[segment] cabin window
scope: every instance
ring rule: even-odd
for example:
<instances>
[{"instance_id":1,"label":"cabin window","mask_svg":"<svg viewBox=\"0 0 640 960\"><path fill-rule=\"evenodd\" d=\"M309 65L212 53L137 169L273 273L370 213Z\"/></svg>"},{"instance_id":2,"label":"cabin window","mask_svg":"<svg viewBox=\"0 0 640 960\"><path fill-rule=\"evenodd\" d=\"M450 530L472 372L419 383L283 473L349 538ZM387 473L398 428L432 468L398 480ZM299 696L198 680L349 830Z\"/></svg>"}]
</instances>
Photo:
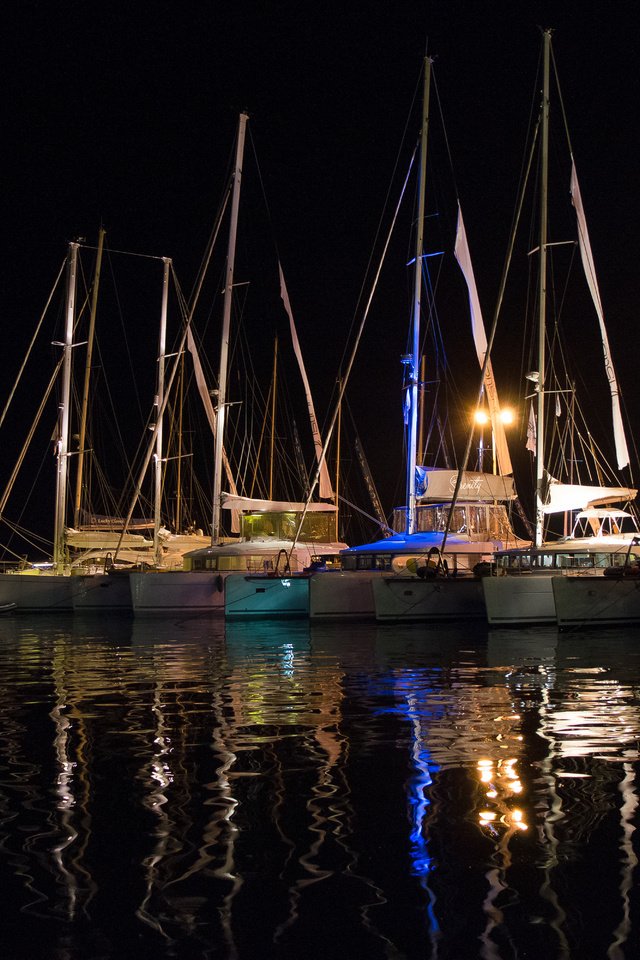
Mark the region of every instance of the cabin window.
<instances>
[{"instance_id":1,"label":"cabin window","mask_svg":"<svg viewBox=\"0 0 640 960\"><path fill-rule=\"evenodd\" d=\"M640 555L633 553L627 554L627 552L622 553L617 553L610 555L601 555L606 558L606 563L601 564L604 566L621 566L627 563L631 564L640 562Z\"/></svg>"},{"instance_id":2,"label":"cabin window","mask_svg":"<svg viewBox=\"0 0 640 960\"><path fill-rule=\"evenodd\" d=\"M200 556L191 558L185 559L184 568L187 570L198 571L217 570L217 557Z\"/></svg>"},{"instance_id":3,"label":"cabin window","mask_svg":"<svg viewBox=\"0 0 640 960\"><path fill-rule=\"evenodd\" d=\"M280 514L265 513L242 514L241 523L241 536L249 540L258 538L273 537L280 537L279 521Z\"/></svg>"},{"instance_id":4,"label":"cabin window","mask_svg":"<svg viewBox=\"0 0 640 960\"><path fill-rule=\"evenodd\" d=\"M366 571L372 570L383 571L390 571L392 568L392 557L387 554L345 554L341 559L341 566L343 570L353 571L357 570Z\"/></svg>"},{"instance_id":5,"label":"cabin window","mask_svg":"<svg viewBox=\"0 0 640 960\"><path fill-rule=\"evenodd\" d=\"M315 570L339 570L343 568L340 555L325 554L323 555L312 555L310 559L310 566L306 569Z\"/></svg>"},{"instance_id":6,"label":"cabin window","mask_svg":"<svg viewBox=\"0 0 640 960\"><path fill-rule=\"evenodd\" d=\"M506 541L514 537L510 521L504 505L482 503L474 504L464 503L454 509L449 532L472 535L479 539L496 539ZM419 504L416 510L416 531L421 532L437 532L442 533L446 530L450 509L449 504ZM393 524L396 529L403 529L406 523L406 509L395 508Z\"/></svg>"},{"instance_id":7,"label":"cabin window","mask_svg":"<svg viewBox=\"0 0 640 960\"><path fill-rule=\"evenodd\" d=\"M336 517L335 513L328 513L308 513L302 526L299 539L306 542L321 542L330 543L336 541Z\"/></svg>"},{"instance_id":8,"label":"cabin window","mask_svg":"<svg viewBox=\"0 0 640 960\"><path fill-rule=\"evenodd\" d=\"M241 522L241 535L248 540L262 538L270 538L288 540L293 540L296 535L302 514L298 512L260 512L242 514ZM336 541L336 512L315 512L311 511L306 514L304 522L298 536L298 541L331 543Z\"/></svg>"},{"instance_id":9,"label":"cabin window","mask_svg":"<svg viewBox=\"0 0 640 960\"><path fill-rule=\"evenodd\" d=\"M223 555L195 557L185 562L185 569L195 571L247 572L270 572L274 570L276 559L275 555L255 554L236 554L232 555Z\"/></svg>"},{"instance_id":10,"label":"cabin window","mask_svg":"<svg viewBox=\"0 0 640 960\"><path fill-rule=\"evenodd\" d=\"M488 522L487 520L487 539L496 539L506 541L511 540L514 536L509 517L505 508L503 505L491 505L487 507Z\"/></svg>"},{"instance_id":11,"label":"cabin window","mask_svg":"<svg viewBox=\"0 0 640 960\"><path fill-rule=\"evenodd\" d=\"M533 567L537 570L550 570L553 565L553 553L540 553L532 558L531 565Z\"/></svg>"},{"instance_id":12,"label":"cabin window","mask_svg":"<svg viewBox=\"0 0 640 960\"><path fill-rule=\"evenodd\" d=\"M592 555L586 554L576 554L575 559L575 566L580 569L591 568L594 564L594 559Z\"/></svg>"}]
</instances>

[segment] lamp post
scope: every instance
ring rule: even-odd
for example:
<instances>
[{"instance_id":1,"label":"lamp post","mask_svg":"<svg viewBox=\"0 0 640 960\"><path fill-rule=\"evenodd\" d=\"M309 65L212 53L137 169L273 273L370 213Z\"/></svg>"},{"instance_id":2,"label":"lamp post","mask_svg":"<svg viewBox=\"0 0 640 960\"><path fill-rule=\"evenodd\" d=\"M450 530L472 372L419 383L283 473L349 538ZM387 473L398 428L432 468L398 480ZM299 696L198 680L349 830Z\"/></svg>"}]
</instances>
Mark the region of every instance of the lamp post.
<instances>
[{"instance_id":1,"label":"lamp post","mask_svg":"<svg viewBox=\"0 0 640 960\"><path fill-rule=\"evenodd\" d=\"M483 408L475 410L474 415L474 420L480 429L478 449L478 453L477 468L481 473L484 472L484 428L490 420L488 413ZM492 451L494 445L492 441Z\"/></svg>"},{"instance_id":2,"label":"lamp post","mask_svg":"<svg viewBox=\"0 0 640 960\"><path fill-rule=\"evenodd\" d=\"M492 421L489 414L484 408L480 408L474 411L474 420L480 429L480 435L478 449L478 470L484 473L484 427ZM499 411L498 416L502 424L506 426L511 425L514 421L514 412L509 408L504 408ZM491 438L492 472L495 476L497 472L497 466L495 444L495 436L492 426Z\"/></svg>"}]
</instances>

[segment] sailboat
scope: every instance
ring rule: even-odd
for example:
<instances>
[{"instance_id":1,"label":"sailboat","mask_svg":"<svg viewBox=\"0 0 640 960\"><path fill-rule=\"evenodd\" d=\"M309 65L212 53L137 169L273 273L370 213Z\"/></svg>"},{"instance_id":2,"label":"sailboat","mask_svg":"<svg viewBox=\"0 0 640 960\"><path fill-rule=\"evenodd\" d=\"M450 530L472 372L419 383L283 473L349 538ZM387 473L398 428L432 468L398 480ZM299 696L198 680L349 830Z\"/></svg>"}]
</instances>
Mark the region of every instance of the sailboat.
<instances>
[{"instance_id":1,"label":"sailboat","mask_svg":"<svg viewBox=\"0 0 640 960\"><path fill-rule=\"evenodd\" d=\"M153 521L145 521L146 529L153 528L153 538L137 536L133 531L138 524L131 519L137 496L136 492L129 514L100 535L95 523L88 530L66 529L66 540L68 545L79 550L78 568L88 570L79 580L73 596L73 611L81 613L131 613L132 609L129 575L133 569L148 568L177 569L182 567L184 554L207 542L205 536L194 527L186 532L172 532L162 525L162 490L165 461L163 446L163 413L168 398L165 394L167 347L167 325L170 282L173 266L171 259L163 256L161 311L157 361L156 388L150 427L152 432L139 485L147 473L148 461L153 460ZM174 363L176 371L182 355L179 351Z\"/></svg>"},{"instance_id":2,"label":"sailboat","mask_svg":"<svg viewBox=\"0 0 640 960\"><path fill-rule=\"evenodd\" d=\"M56 461L56 491L54 509L53 560L40 562L19 561L6 566L0 579L0 603L11 603L16 610L43 611L81 609L132 609L126 572L133 566L156 563L160 541L165 562L182 562L182 554L198 544L196 536L178 537L163 529L156 529L157 536L151 537L154 521L144 516L125 519L113 497L113 480L107 484L99 464L94 482L85 461L90 457L94 466L99 463L95 445L101 427L89 424L90 376L95 360L91 360L98 340L95 332L99 281L105 234L101 228L98 242L91 295L77 292L82 274L83 242L71 244L66 257L65 330L61 356L6 489L0 500L0 512L9 527L14 526L4 509L13 490L51 393L56 386L60 394L54 449ZM46 314L45 309L10 397L13 401L21 395L16 391L32 354ZM119 425L118 432L123 449L117 451L112 443L109 447L110 467L116 460L114 453L121 452L127 473L131 468ZM163 261L163 310L166 316L166 299L171 263L166 257ZM75 375L79 366L78 353L85 346L84 383ZM91 303L86 341L81 336L84 307ZM78 417L71 400L76 394L74 380L80 382ZM100 351L100 366L107 380L104 342ZM50 305L63 273L62 269L49 300ZM140 281L136 276L136 297L140 295ZM75 497L72 488L73 473L75 477ZM117 411L112 409L113 418L117 423Z\"/></svg>"},{"instance_id":3,"label":"sailboat","mask_svg":"<svg viewBox=\"0 0 640 960\"><path fill-rule=\"evenodd\" d=\"M495 473L485 473L481 461L478 470L457 471L450 468L424 467L418 456L421 330L424 289L426 176L429 118L429 104L432 61L425 57L413 287L409 356L403 359L407 375L408 407L406 474L407 506L395 511L392 526L401 531L379 541L350 548L341 554L342 571L338 576L313 578L310 590L310 617L315 620L327 619L368 618L389 621L482 619L484 615L480 585L473 572L478 564L487 563L496 547L521 542L513 530L507 508L516 498L503 422L499 418L499 400L490 368L486 380L487 393L495 448L498 453ZM455 254L467 285L474 337L481 365L484 359L486 341L460 206ZM454 493L459 479L460 495L454 502Z\"/></svg>"},{"instance_id":4,"label":"sailboat","mask_svg":"<svg viewBox=\"0 0 640 960\"><path fill-rule=\"evenodd\" d=\"M78 256L79 242L70 242L66 263L66 295L64 339L60 345L62 349L61 372L61 391L55 440L56 481L54 519L53 560L50 566L32 566L25 563L9 571L0 573L0 605L13 605L16 610L71 610L75 582L71 577L65 554L64 532L67 496L72 352L76 303Z\"/></svg>"},{"instance_id":5,"label":"sailboat","mask_svg":"<svg viewBox=\"0 0 640 960\"><path fill-rule=\"evenodd\" d=\"M499 420L499 403L489 366L487 378L487 395L501 458L499 475L466 470L461 477L462 496L452 503L459 472L449 469L427 468L418 463L418 419L420 384L421 320L423 290L427 139L432 61L425 56L420 138L418 148L419 162L412 311L409 355L402 358L407 374L408 433L406 467L407 505L396 512L392 528L384 539L340 551L340 564L329 570L310 571L305 577L273 579L267 584L261 576L229 578L226 585L225 613L228 619L248 619L254 617L307 617L313 620L437 620L485 618L481 584L472 574L477 564L488 562L498 547L522 543L512 529L506 506L516 497L503 424ZM459 243L456 254L467 283L471 308L475 313L478 354L482 366L487 340L482 346L479 330L482 323L461 214L459 218ZM451 524L456 533L447 533Z\"/></svg>"},{"instance_id":6,"label":"sailboat","mask_svg":"<svg viewBox=\"0 0 640 960\"><path fill-rule=\"evenodd\" d=\"M535 456L536 472L535 503L536 517L535 538L531 548L502 551L496 553L493 574L482 581L489 624L556 623L553 581L555 577L602 577L608 567L623 566L636 558L633 548L638 541L639 534L633 513L624 507L635 499L637 491L631 487L561 482L549 473L547 442L547 398L559 401L559 391L555 389L548 363L547 334L547 256L551 245L548 235L548 167L551 31L543 34L543 85L540 128L541 176L539 226L538 333L538 369L526 375L534 390L530 411L528 447ZM581 260L599 321L606 370L612 401L613 425L618 471L629 467L629 457L621 414L619 390L612 361L574 160L571 155L571 196L576 215ZM574 517L570 533L555 540L545 540L545 519L551 514L563 514ZM575 597L574 583L561 587L563 595Z\"/></svg>"},{"instance_id":7,"label":"sailboat","mask_svg":"<svg viewBox=\"0 0 640 960\"><path fill-rule=\"evenodd\" d=\"M346 544L337 540L337 506L329 501L332 493L325 466L323 474L326 482L321 491L322 501L313 504L240 496L236 490L223 491L224 436L228 402L227 391L231 312L234 284L234 272L244 148L248 116L243 112L239 118L233 181L224 296L215 429L212 530L209 545L185 553L183 570L134 572L130 576L133 615L165 615L169 613L223 613L225 581L233 571L256 571L288 574L309 566L316 557L335 557ZM288 315L306 391L316 450L322 447L300 353L284 278L281 271L281 295ZM229 510L239 518L239 537L230 538L223 536L222 509ZM300 532L303 513L305 518Z\"/></svg>"}]
</instances>

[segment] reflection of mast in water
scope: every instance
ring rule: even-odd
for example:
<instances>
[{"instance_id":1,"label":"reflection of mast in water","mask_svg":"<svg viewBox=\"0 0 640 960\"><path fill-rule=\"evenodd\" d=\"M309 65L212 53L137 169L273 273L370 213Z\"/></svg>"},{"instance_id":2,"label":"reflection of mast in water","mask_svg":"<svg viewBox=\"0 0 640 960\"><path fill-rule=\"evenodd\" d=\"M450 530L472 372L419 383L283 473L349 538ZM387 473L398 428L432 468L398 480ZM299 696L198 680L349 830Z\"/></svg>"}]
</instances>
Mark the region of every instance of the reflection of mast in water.
<instances>
[{"instance_id":1,"label":"reflection of mast in water","mask_svg":"<svg viewBox=\"0 0 640 960\"><path fill-rule=\"evenodd\" d=\"M232 921L232 910L233 902L243 882L235 867L235 843L239 829L233 821L238 802L231 789L232 769L237 760L237 752L233 744L232 733L226 720L223 698L218 692L214 697L214 715L218 721L212 730L212 748L219 761L216 771L217 779L215 783L208 785L208 789L217 793L217 797L206 801L207 805L215 807L215 812L208 823L200 850L200 862L195 864L193 869L199 870L210 857L210 852L222 851L222 858L217 854L218 865L213 871L215 876L230 887L223 899L219 915L225 942L230 960L237 956Z\"/></svg>"},{"instance_id":2,"label":"reflection of mast in water","mask_svg":"<svg viewBox=\"0 0 640 960\"><path fill-rule=\"evenodd\" d=\"M338 872L356 882L365 892L359 910L359 924L374 940L381 941L386 948L392 945L373 920L373 910L386 902L383 892L372 878L363 874L360 867L359 856L348 841L354 836L356 815L351 798L351 791L347 775L347 767L349 760L349 741L340 731L341 706L344 695L342 684L343 672L331 670L329 677L316 686L322 691L317 724L306 739L317 773L305 806L312 818L309 831L314 838L306 851L297 857L296 863L303 868L304 874L289 885L289 917L275 930L274 943L280 942L299 918L298 907L304 891L313 885L333 878ZM331 853L332 841L344 855L339 870ZM322 868L321 861L323 856L333 864L330 868Z\"/></svg>"},{"instance_id":3,"label":"reflection of mast in water","mask_svg":"<svg viewBox=\"0 0 640 960\"><path fill-rule=\"evenodd\" d=\"M247 633L237 624L228 634L228 645L235 650L250 642L260 643L262 657L254 680L246 681L246 663L242 664L243 688L234 683L233 717L238 745L241 749L254 744L260 728L270 729L275 722L279 729L274 739L263 748L271 764L269 776L272 781L275 800L271 810L271 822L287 852L279 875L285 880L300 867L304 874L289 880L287 917L273 930L273 943L282 942L299 918L299 902L306 889L333 876L336 870L322 866L323 849L332 839L347 855L347 871L356 877L353 865L355 858L344 839L352 834L347 823L353 812L348 801L349 791L344 779L345 742L339 731L342 673L332 664L323 663L324 676L320 682L312 670L314 663L308 652L309 635L306 629L301 633L293 624L291 632L265 624L259 636L255 637L255 624ZM296 769L303 753L313 772L313 782L308 789L309 798L304 801L310 820L306 835L311 840L303 853L295 854L300 845L289 836L286 820L291 813L286 800L299 795L287 787L286 778L291 775L290 758L282 750L293 736L299 745L296 750ZM255 731L247 743L242 729ZM270 667L265 671L264 653Z\"/></svg>"},{"instance_id":4,"label":"reflection of mast in water","mask_svg":"<svg viewBox=\"0 0 640 960\"><path fill-rule=\"evenodd\" d=\"M344 780L343 760L342 755L345 746L337 725L339 710L336 700L334 721L329 725L321 722L305 739L317 773L314 784L310 788L310 797L306 802L306 809L312 818L308 830L312 838L307 849L294 860L296 844L288 838L283 822L283 802L285 798L282 761L274 754L276 774L279 787L275 821L279 834L291 849L281 872L284 877L296 864L303 868L303 876L293 880L288 889L288 916L274 931L274 943L279 943L299 918L298 908L303 891L314 884L329 879L335 872L331 869L323 868L320 864L323 846L328 840L327 823L332 823L334 837L344 850L348 850L343 838L351 833L347 826L349 816L353 813L347 801L348 787ZM320 717L325 717L325 698L326 688L323 683L323 703L318 705ZM338 698L342 696L338 679L336 691ZM326 805L330 806L330 816L323 812ZM350 853L349 860L353 863L354 857Z\"/></svg>"},{"instance_id":5,"label":"reflection of mast in water","mask_svg":"<svg viewBox=\"0 0 640 960\"><path fill-rule=\"evenodd\" d=\"M149 909L151 898L157 883L157 868L167 855L173 825L165 809L167 802L166 791L174 779L169 762L169 756L171 752L171 740L164 720L164 705L162 695L162 685L159 681L155 686L152 709L156 722L154 745L155 749L150 762L149 780L155 786L143 802L153 813L157 819L155 834L158 839L154 852L143 860L145 876L146 893L139 907L136 911L136 917L166 938L167 936L159 920L152 916Z\"/></svg>"},{"instance_id":6,"label":"reflection of mast in water","mask_svg":"<svg viewBox=\"0 0 640 960\"><path fill-rule=\"evenodd\" d=\"M205 714L210 731L211 748L216 759L215 779L200 786L208 795L202 804L203 812L214 809L201 829L190 812L197 802L197 795L193 788L199 781L187 767L189 749L195 733L191 728L200 709L194 714L190 693L198 695L210 689L206 680L208 663L201 660L198 667L205 687L193 686L190 680L195 665L186 668L179 662L159 660L152 666L155 682L152 710L155 720L154 752L139 777L146 790L141 803L156 817L156 843L152 853L144 859L146 890L136 916L168 940L175 940L174 927L183 935L197 935L203 919L197 916L205 901L201 895L189 896L188 884L191 879L200 884L203 875L208 874L223 882L225 893L217 913L229 960L237 955L231 921L232 902L243 881L234 872L234 845L238 830L232 819L238 803L231 791L231 769L238 756L228 744L232 739L224 697L215 686ZM189 841L193 829L201 830L198 842ZM159 896L163 902L158 906L154 899ZM217 674L220 664L214 664L213 668ZM188 858L187 867L179 864Z\"/></svg>"},{"instance_id":7,"label":"reflection of mast in water","mask_svg":"<svg viewBox=\"0 0 640 960\"><path fill-rule=\"evenodd\" d=\"M620 813L622 832L622 838L620 842L620 849L622 856L622 861L620 883L620 890L622 905L622 918L618 926L613 933L613 940L607 955L613 960L621 960L622 956L621 947L627 942L631 929L630 902L630 894L633 887L633 877L638 861L633 845L633 835L636 829L634 825L634 817L638 808L638 795L636 791L636 775L634 767L631 763L624 762L623 767L625 775L619 786L623 801Z\"/></svg>"},{"instance_id":8,"label":"reflection of mast in water","mask_svg":"<svg viewBox=\"0 0 640 960\"><path fill-rule=\"evenodd\" d=\"M60 840L51 847L52 862L66 896L65 916L68 921L75 919L78 906L85 912L88 904L97 890L90 874L84 866L83 861L91 832L91 820L88 810L90 791L86 757L87 740L82 710L75 704L70 690L65 689L65 659L53 650L52 662L55 703L49 715L54 724L55 734L53 742L56 770L54 792L59 819ZM77 759L73 760L73 744L74 722L78 739L77 748Z\"/></svg>"},{"instance_id":9,"label":"reflection of mast in water","mask_svg":"<svg viewBox=\"0 0 640 960\"><path fill-rule=\"evenodd\" d=\"M426 746L420 723L421 710L417 699L412 692L409 683L406 697L407 711L413 730L413 738L411 748L411 757L414 771L407 783L408 798L410 807L410 851L413 875L419 877L428 896L429 934L434 957L440 933L439 926L435 913L435 895L428 882L432 859L429 854L425 826L430 805L429 789L432 785L432 771L429 765L430 753ZM438 771L438 767L432 760L433 772Z\"/></svg>"},{"instance_id":10,"label":"reflection of mast in water","mask_svg":"<svg viewBox=\"0 0 640 960\"><path fill-rule=\"evenodd\" d=\"M352 911L354 899L358 901L357 925L387 947L389 942L372 921L371 908L386 902L379 888L359 870L359 856L352 846L356 817L347 775L349 760L348 739L342 731L345 670L341 664L344 642L334 648L331 636L315 633L313 656L309 648L310 629L296 624L227 624L227 648L230 666L239 658L237 678L232 670L227 690L228 727L241 759L258 777L256 791L269 791L272 799L260 832L260 844L270 851L270 873L278 875L286 891L283 920L261 934L283 949L295 949L299 920L301 925L299 950L304 951L304 920L300 917L301 904L332 897L333 881L347 878L353 895L333 905L334 915L341 910ZM251 810L240 801L240 815L246 818ZM273 859L281 855L281 866Z\"/></svg>"},{"instance_id":11,"label":"reflection of mast in water","mask_svg":"<svg viewBox=\"0 0 640 960\"><path fill-rule=\"evenodd\" d=\"M638 759L637 743L640 732L640 716L632 687L611 678L600 658L598 667L564 666L564 674L576 673L579 683L563 688L564 699L546 697L540 707L540 726L537 733L548 745L547 754L541 765L547 790L547 813L542 824L549 851L545 867L546 879L540 893L556 905L559 901L552 885L552 872L559 869L579 844L585 848L599 825L611 811L614 795L611 787L616 778L616 765L621 762L624 775L618 784L618 791L622 798L620 810L621 838L619 846L621 857L619 888L622 918L613 933L607 956L618 959L624 955L621 949L630 934L629 898L634 870L638 861L633 848L633 819L638 803L634 772L630 761ZM565 915L558 905L558 914L563 920ZM591 683L586 683L589 675L595 677Z\"/></svg>"},{"instance_id":12,"label":"reflection of mast in water","mask_svg":"<svg viewBox=\"0 0 640 960\"><path fill-rule=\"evenodd\" d=\"M536 827L548 851L554 847L552 821L561 814L558 797L549 793L544 799L527 796L532 788L524 782L519 771L520 758L497 758L481 760L478 764L478 775L485 798L484 807L478 813L479 823L486 834L494 839L493 867L486 873L490 888L483 905L487 918L487 925L481 937L483 958L490 960L501 956L492 934L504 928L508 921L507 912L498 905L499 898L510 906L509 891L517 898L520 894L510 885L509 872L513 866L512 846L520 835ZM525 738L521 731L530 729L529 715L537 716L540 703L549 703L549 691L555 683L555 657L557 646L557 633L555 628L550 632L537 628L533 631L492 631L489 638L488 663L503 670L506 681L504 693L510 708L510 716L497 716L496 722L507 720L516 723L511 740L520 743L518 752L523 759L528 755L528 744L523 746ZM554 930L558 940L559 957L569 956L569 948L562 927L565 915L558 903L553 888L544 880L540 891L541 897L550 904L551 909L545 913L545 926ZM547 803L551 812L543 815L541 825L528 820L526 810L546 809ZM544 770L536 782L545 781L544 761L538 761ZM536 721L536 736L541 734Z\"/></svg>"},{"instance_id":13,"label":"reflection of mast in water","mask_svg":"<svg viewBox=\"0 0 640 960\"><path fill-rule=\"evenodd\" d=\"M520 715L512 709L509 691L504 687L502 668L495 683L491 667L482 682L470 682L468 658L458 644L449 652L444 642L436 648L432 669L394 670L395 711L411 723L410 748L412 775L407 782L410 825L410 850L413 874L419 877L428 898L429 935L434 958L441 940L451 939L452 931L444 928L438 918L447 918L450 912L449 891L442 889L441 830L446 834L451 815L445 806L444 800L459 771L467 771L472 793L471 806L463 819L475 821L493 848L489 857L493 865L486 875L489 888L483 904L486 920L485 929L477 934L482 958L499 958L498 946L491 939L490 933L504 919L494 900L507 888L505 873L510 863L509 844L512 837L527 830L526 818L522 805L523 785L516 770L523 750ZM455 862L455 851L451 848L447 854ZM478 668L474 663L471 673L476 676ZM433 850L441 851L434 861Z\"/></svg>"}]
</instances>

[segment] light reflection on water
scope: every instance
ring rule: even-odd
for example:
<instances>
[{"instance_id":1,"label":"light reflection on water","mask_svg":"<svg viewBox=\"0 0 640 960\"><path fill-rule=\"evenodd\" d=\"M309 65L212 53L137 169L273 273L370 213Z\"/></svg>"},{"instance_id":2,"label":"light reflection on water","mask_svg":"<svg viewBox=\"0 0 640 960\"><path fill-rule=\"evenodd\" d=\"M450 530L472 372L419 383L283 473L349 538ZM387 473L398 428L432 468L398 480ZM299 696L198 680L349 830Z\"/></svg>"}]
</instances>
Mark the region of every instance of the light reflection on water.
<instances>
[{"instance_id":1,"label":"light reflection on water","mask_svg":"<svg viewBox=\"0 0 640 960\"><path fill-rule=\"evenodd\" d=\"M640 652L635 631L564 635L548 630L488 632L468 627L325 626L223 623L204 619L166 621L0 618L0 867L10 960L39 955L66 960L119 957L236 958L490 958L626 958L640 954L638 904L638 746L640 734Z\"/></svg>"}]
</instances>

